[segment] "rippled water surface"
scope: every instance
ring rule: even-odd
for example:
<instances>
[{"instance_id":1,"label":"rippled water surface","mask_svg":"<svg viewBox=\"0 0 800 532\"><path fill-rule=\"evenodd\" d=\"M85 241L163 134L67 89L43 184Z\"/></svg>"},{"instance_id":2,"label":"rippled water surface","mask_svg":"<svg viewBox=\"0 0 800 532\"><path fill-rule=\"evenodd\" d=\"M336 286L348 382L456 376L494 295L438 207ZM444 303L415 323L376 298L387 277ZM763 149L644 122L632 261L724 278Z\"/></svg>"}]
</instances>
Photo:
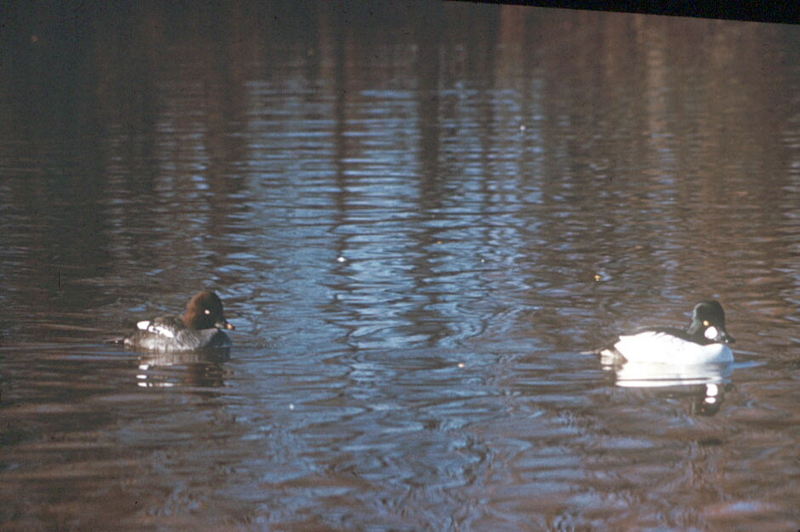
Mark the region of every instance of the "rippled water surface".
<instances>
[{"instance_id":1,"label":"rippled water surface","mask_svg":"<svg viewBox=\"0 0 800 532\"><path fill-rule=\"evenodd\" d=\"M174 5L103 4L85 12L18 6L6 11L0 86L0 528L7 529L521 530L627 529L795 530L800 522L800 334L800 30L794 26L472 4L230 3L204 10ZM653 376L634 367L604 367L592 351L620 330L655 324L686 326L694 302L716 298L726 307L736 363ZM230 353L150 354L126 350L107 341L149 316L180 312L189 296L205 286L218 291L236 328Z\"/></svg>"}]
</instances>

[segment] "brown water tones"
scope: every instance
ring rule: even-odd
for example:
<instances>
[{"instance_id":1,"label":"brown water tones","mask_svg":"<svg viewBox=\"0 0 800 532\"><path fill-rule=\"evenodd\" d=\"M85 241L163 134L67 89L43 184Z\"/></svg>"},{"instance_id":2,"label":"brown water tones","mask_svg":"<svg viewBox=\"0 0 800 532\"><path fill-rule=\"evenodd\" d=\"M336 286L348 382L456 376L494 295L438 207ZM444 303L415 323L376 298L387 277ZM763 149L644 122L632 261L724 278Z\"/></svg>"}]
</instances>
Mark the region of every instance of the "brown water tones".
<instances>
[{"instance_id":1,"label":"brown water tones","mask_svg":"<svg viewBox=\"0 0 800 532\"><path fill-rule=\"evenodd\" d=\"M794 530L800 522L800 333L800 28L779 25L473 4L231 3L203 9L167 4L99 4L82 12L20 5L8 10L0 83L0 529L521 530ZM695 301L718 298L727 310L736 363L663 382L626 380L588 353L618 331L653 324L685 326ZM180 311L188 297L203 287L217 289L236 328L230 353L150 356L105 343L141 318Z\"/></svg>"}]
</instances>

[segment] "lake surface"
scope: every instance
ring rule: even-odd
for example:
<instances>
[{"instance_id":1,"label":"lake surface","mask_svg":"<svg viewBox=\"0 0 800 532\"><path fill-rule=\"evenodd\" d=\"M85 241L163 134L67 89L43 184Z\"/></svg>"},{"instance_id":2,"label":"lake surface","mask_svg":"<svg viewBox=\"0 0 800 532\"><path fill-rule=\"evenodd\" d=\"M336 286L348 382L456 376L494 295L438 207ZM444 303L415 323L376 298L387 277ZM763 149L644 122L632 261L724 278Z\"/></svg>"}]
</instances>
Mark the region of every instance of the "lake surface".
<instances>
[{"instance_id":1,"label":"lake surface","mask_svg":"<svg viewBox=\"0 0 800 532\"><path fill-rule=\"evenodd\" d=\"M196 10L169 4L99 4L93 8L15 6L6 10L0 87L0 527L6 530L73 529L410 530L796 530L800 522L800 28L794 26L463 3L369 4L231 2ZM734 343L735 364L657 381L606 366L591 352L618 332L646 325L686 326L694 303L711 297L723 302ZM218 291L236 328L230 353L153 355L107 343L142 318L181 312L189 295L205 287Z\"/></svg>"}]
</instances>

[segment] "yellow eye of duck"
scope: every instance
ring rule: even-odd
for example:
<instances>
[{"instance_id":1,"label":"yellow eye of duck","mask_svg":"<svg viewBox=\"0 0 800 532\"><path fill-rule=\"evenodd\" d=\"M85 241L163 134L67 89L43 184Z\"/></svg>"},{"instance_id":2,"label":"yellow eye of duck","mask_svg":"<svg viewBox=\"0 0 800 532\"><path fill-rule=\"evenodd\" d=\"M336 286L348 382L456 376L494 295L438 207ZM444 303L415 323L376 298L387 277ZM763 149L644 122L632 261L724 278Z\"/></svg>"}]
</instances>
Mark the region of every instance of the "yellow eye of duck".
<instances>
[{"instance_id":1,"label":"yellow eye of duck","mask_svg":"<svg viewBox=\"0 0 800 532\"><path fill-rule=\"evenodd\" d=\"M204 312L206 315L210 315L211 313L212 312L208 309L205 309Z\"/></svg>"},{"instance_id":2,"label":"yellow eye of duck","mask_svg":"<svg viewBox=\"0 0 800 532\"><path fill-rule=\"evenodd\" d=\"M703 322L703 326L708 327L710 324L711 323L707 320L704 320Z\"/></svg>"}]
</instances>

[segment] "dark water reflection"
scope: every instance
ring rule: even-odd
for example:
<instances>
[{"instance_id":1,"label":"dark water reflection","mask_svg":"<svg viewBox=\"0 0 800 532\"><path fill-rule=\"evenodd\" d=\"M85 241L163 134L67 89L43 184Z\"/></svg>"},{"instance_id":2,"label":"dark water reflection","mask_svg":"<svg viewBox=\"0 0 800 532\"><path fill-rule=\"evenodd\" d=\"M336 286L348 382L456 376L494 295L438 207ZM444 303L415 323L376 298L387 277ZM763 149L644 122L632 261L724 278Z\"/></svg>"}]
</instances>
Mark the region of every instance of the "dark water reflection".
<instances>
[{"instance_id":1,"label":"dark water reflection","mask_svg":"<svg viewBox=\"0 0 800 532\"><path fill-rule=\"evenodd\" d=\"M76 17L69 8L14 7L5 33L0 82L0 520L6 529L170 528L472 530L623 528L710 529L795 529L798 522L798 294L800 257L800 32L788 26L464 4L342 6L331 3L230 3L205 11L157 5L102 7ZM694 302L712 296L724 302L738 361L656 387L584 353L619 329L655 324L684 325ZM217 289L237 330L230 354L157 356L120 350L104 341L151 313L176 312L201 285Z\"/></svg>"}]
</instances>

